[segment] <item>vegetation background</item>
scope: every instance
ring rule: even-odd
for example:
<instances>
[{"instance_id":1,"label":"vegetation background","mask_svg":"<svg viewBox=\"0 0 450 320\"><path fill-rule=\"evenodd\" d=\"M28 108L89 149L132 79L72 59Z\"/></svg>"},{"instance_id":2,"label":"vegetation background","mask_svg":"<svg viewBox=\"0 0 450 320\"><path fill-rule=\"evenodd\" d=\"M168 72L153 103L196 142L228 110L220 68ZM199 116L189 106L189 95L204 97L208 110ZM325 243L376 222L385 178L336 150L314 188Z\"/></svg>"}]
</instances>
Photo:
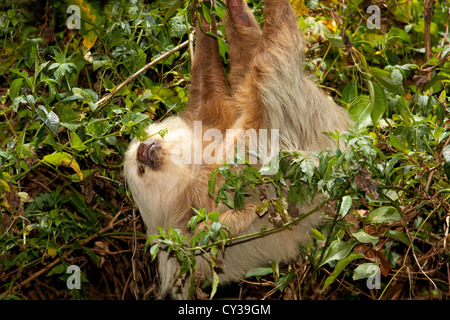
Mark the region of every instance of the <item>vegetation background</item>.
<instances>
[{"instance_id":1,"label":"vegetation background","mask_svg":"<svg viewBox=\"0 0 450 320\"><path fill-rule=\"evenodd\" d=\"M176 113L184 108L189 97L191 50L186 46L163 59L135 78L104 103L98 101L147 64L186 41L193 30L189 0L113 0L107 1L73 0L64 1L0 0L0 11L0 294L0 299L153 299L158 297L158 276L153 259L158 247L146 248L145 229L126 187L122 174L123 155L131 138L144 136L144 128L153 121ZM448 100L450 76L449 18L450 8L448 1L409 0L383 1L293 0L292 4L307 43L306 68L311 77L342 106L348 109L357 127L344 137L350 149L343 153L331 149L320 153L318 166L300 155L282 163L281 170L271 183L281 186L286 178L294 181L288 196L290 202L307 201L313 192L320 191L329 196L326 224L313 232L313 241L294 263L250 270L246 278L216 293L220 297L250 299L449 299L450 293L449 237L450 213L450 141ZM68 290L66 283L68 265L78 265L82 273L81 289ZM220 243L212 229L205 239L191 242L190 246L203 246L213 258ZM174 250L182 250L186 239L178 238L172 229L159 235L160 243L171 243ZM78 5L82 19L80 29L68 29L68 5ZM260 182L257 177L239 176L223 170L230 177L228 189L238 191L237 180L247 179L244 185ZM226 9L217 0L214 6L202 6L199 11L207 17L214 11L220 19ZM249 4L259 20L263 24L263 0L250 0ZM223 28L219 26L219 41L224 64L229 63ZM213 296L217 283L211 288L195 288L198 299ZM369 22L378 22L379 28L369 28ZM267 205L284 204L279 198ZM206 213L199 211L199 219L207 219ZM380 20L373 20L378 8Z\"/></svg>"}]
</instances>

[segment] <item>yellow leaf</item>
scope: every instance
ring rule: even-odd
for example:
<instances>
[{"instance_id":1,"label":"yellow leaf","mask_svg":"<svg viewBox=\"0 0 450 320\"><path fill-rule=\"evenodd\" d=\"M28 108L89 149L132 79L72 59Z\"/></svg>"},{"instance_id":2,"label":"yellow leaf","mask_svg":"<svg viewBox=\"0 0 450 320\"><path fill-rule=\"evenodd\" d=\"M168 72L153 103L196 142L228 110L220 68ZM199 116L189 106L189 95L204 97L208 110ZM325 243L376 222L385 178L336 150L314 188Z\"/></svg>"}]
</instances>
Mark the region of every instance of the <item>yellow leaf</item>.
<instances>
[{"instance_id":1,"label":"yellow leaf","mask_svg":"<svg viewBox=\"0 0 450 320\"><path fill-rule=\"evenodd\" d=\"M334 19L331 19L327 20L322 20L318 22L324 25L329 29L334 32L336 32L337 28L337 25Z\"/></svg>"},{"instance_id":2,"label":"yellow leaf","mask_svg":"<svg viewBox=\"0 0 450 320\"><path fill-rule=\"evenodd\" d=\"M57 254L57 250L55 248L47 247L47 253L50 257L54 258Z\"/></svg>"},{"instance_id":3,"label":"yellow leaf","mask_svg":"<svg viewBox=\"0 0 450 320\"><path fill-rule=\"evenodd\" d=\"M10 188L8 184L5 180L0 179L0 183L2 188L7 192L10 192Z\"/></svg>"},{"instance_id":4,"label":"yellow leaf","mask_svg":"<svg viewBox=\"0 0 450 320\"><path fill-rule=\"evenodd\" d=\"M255 210L257 214L261 217L269 210L270 204L271 203L270 200L266 199L263 200L263 201L259 203Z\"/></svg>"},{"instance_id":5,"label":"yellow leaf","mask_svg":"<svg viewBox=\"0 0 450 320\"><path fill-rule=\"evenodd\" d=\"M291 0L294 12L296 15L297 16L301 16L306 15L308 14L310 10L305 5L305 0Z\"/></svg>"},{"instance_id":6,"label":"yellow leaf","mask_svg":"<svg viewBox=\"0 0 450 320\"><path fill-rule=\"evenodd\" d=\"M57 166L64 166L72 168L78 175L81 181L83 179L83 175L80 169L79 165L74 158L70 154L63 152L57 152L50 155L44 156L43 161L49 164Z\"/></svg>"},{"instance_id":7,"label":"yellow leaf","mask_svg":"<svg viewBox=\"0 0 450 320\"><path fill-rule=\"evenodd\" d=\"M19 197L21 202L24 203L32 202L34 201L29 195L27 192L18 192L18 194L17 194Z\"/></svg>"},{"instance_id":8,"label":"yellow leaf","mask_svg":"<svg viewBox=\"0 0 450 320\"><path fill-rule=\"evenodd\" d=\"M93 32L92 31L87 34L87 35L83 37L83 45L88 49L92 48L94 45L97 39L97 35Z\"/></svg>"}]
</instances>

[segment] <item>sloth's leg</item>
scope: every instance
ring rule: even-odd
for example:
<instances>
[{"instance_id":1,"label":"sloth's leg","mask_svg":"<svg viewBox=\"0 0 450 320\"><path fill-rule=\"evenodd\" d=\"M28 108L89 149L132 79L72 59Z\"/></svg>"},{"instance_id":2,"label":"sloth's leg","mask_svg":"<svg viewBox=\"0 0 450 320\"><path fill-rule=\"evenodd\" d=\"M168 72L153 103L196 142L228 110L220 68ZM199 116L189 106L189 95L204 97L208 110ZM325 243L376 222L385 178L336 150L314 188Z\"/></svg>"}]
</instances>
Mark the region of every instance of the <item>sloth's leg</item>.
<instances>
[{"instance_id":1,"label":"sloth's leg","mask_svg":"<svg viewBox=\"0 0 450 320\"><path fill-rule=\"evenodd\" d=\"M248 72L249 65L261 36L262 32L258 23L254 17L252 12L247 5L244 0L228 0L227 3L229 10L229 14L227 13L223 21L226 32L227 40L229 47L229 52L231 67L229 77L232 90L236 89L240 84Z\"/></svg>"},{"instance_id":2,"label":"sloth's leg","mask_svg":"<svg viewBox=\"0 0 450 320\"><path fill-rule=\"evenodd\" d=\"M189 88L191 95L187 116L190 121L202 121L205 126L212 126L220 128L229 126L233 122L235 117L233 108L230 107L230 98L227 79L222 64L219 52L217 40L204 32L217 32L214 16L210 26L202 16L201 27L198 19L196 22L196 45L194 58L192 66L192 80Z\"/></svg>"},{"instance_id":3,"label":"sloth's leg","mask_svg":"<svg viewBox=\"0 0 450 320\"><path fill-rule=\"evenodd\" d=\"M231 236L235 236L242 233L244 231L258 218L257 214L255 213L256 205L252 204L247 204L244 210L240 210L236 211L234 210L230 210L222 214L220 220L223 225L230 227Z\"/></svg>"},{"instance_id":4,"label":"sloth's leg","mask_svg":"<svg viewBox=\"0 0 450 320\"><path fill-rule=\"evenodd\" d=\"M231 232L231 236L236 236L240 234L248 228L258 217L255 211L257 206L253 204L247 204L244 210L229 210L221 214L220 222L224 228L229 227L229 231ZM196 228L201 229L206 229L205 223L203 222Z\"/></svg>"},{"instance_id":5,"label":"sloth's leg","mask_svg":"<svg viewBox=\"0 0 450 320\"><path fill-rule=\"evenodd\" d=\"M299 44L295 42L300 36L299 27L298 29L297 19L292 9L288 0L265 0L265 7L264 11L265 17L262 41L264 45L282 45L282 47L286 46L295 46Z\"/></svg>"},{"instance_id":6,"label":"sloth's leg","mask_svg":"<svg viewBox=\"0 0 450 320\"><path fill-rule=\"evenodd\" d=\"M301 93L297 94L302 79L303 41L297 25L297 20L288 0L265 0L265 20L262 34L256 26L253 15L247 14L249 8L240 0L228 1L232 23L228 25L239 31L252 29L257 31L253 33L253 41L250 46L245 47L244 42L236 42L236 51L241 45L248 49L236 54L237 59L245 62L236 64L233 77L230 78L233 91L233 99L236 106L240 111L240 115L234 126L245 130L252 128L257 130L262 128L281 129L281 125L293 117L288 113L296 111L291 105L295 104L295 99L301 99ZM242 18L243 13L248 17L251 27L244 27L246 20ZM230 46L230 60L232 56L232 46ZM236 34L230 33L231 38ZM296 91L292 92L293 87Z\"/></svg>"}]
</instances>

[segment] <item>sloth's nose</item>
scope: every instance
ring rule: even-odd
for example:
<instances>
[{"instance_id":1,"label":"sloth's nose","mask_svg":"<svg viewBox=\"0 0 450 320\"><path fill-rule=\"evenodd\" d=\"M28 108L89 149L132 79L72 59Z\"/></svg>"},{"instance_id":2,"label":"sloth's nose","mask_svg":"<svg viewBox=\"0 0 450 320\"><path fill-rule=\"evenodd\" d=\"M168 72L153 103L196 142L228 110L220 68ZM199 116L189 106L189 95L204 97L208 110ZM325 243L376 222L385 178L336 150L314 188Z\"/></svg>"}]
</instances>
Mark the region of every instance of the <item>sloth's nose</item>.
<instances>
[{"instance_id":1,"label":"sloth's nose","mask_svg":"<svg viewBox=\"0 0 450 320\"><path fill-rule=\"evenodd\" d=\"M162 155L161 153L162 145L160 141L147 140L139 145L137 152L137 160L143 164L155 170L157 170L161 167L162 163Z\"/></svg>"}]
</instances>

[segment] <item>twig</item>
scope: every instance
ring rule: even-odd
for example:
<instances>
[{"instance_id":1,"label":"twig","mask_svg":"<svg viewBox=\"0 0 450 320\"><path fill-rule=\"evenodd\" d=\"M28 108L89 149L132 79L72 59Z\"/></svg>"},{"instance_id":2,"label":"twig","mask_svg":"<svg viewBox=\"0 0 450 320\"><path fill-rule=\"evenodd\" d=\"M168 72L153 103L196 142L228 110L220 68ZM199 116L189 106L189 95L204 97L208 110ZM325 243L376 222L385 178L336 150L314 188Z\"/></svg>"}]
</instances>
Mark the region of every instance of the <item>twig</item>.
<instances>
[{"instance_id":1,"label":"twig","mask_svg":"<svg viewBox=\"0 0 450 320\"><path fill-rule=\"evenodd\" d=\"M443 245L444 250L448 249L447 248L447 241L449 236L450 222L450 215L448 215L445 220L446 222L446 229L445 229ZM449 278L449 286L450 284L450 276Z\"/></svg>"},{"instance_id":2,"label":"twig","mask_svg":"<svg viewBox=\"0 0 450 320\"><path fill-rule=\"evenodd\" d=\"M132 274L134 282L136 282L137 278L136 274L136 270L137 266L136 265L136 259L135 259L137 247L136 227L136 217L135 210L134 208L132 212L133 216L133 241L132 245L133 249L133 253L131 258L132 268ZM136 287L133 291L134 294L137 300L138 296L136 291ZM124 293L125 295L125 291L124 289ZM125 296L121 297L124 298L124 297Z\"/></svg>"},{"instance_id":3,"label":"twig","mask_svg":"<svg viewBox=\"0 0 450 320\"><path fill-rule=\"evenodd\" d=\"M169 56L175 52L189 45L189 39L178 46L162 55L146 65L131 76L128 78L109 94L104 97L97 102L95 106L99 106L111 98L120 90L129 83L135 78L160 61Z\"/></svg>"},{"instance_id":4,"label":"twig","mask_svg":"<svg viewBox=\"0 0 450 320\"><path fill-rule=\"evenodd\" d=\"M444 36L441 42L441 48L444 48L444 45L448 35L449 31L449 21L450 13L447 9L446 26L446 31ZM442 52L443 51L440 51L437 56L439 59ZM448 4L447 2L447 6L448 8Z\"/></svg>"},{"instance_id":5,"label":"twig","mask_svg":"<svg viewBox=\"0 0 450 320\"><path fill-rule=\"evenodd\" d=\"M412 252L413 257L416 263L419 268L420 272L429 280L437 292L439 292L439 296L441 297L441 293L440 291L433 280L427 275L423 268L426 264L428 261L425 262L423 266L420 263L416 255L413 243L414 239L412 238L406 225L405 223L404 227L406 234L410 242L410 248ZM429 216L431 216L432 212L427 218L427 220Z\"/></svg>"},{"instance_id":6,"label":"twig","mask_svg":"<svg viewBox=\"0 0 450 320\"><path fill-rule=\"evenodd\" d=\"M13 287L2 293L0 295L6 295L12 292L16 291L23 286L29 283L43 274L47 271L61 262L61 257L57 257L57 258L43 268L36 272L26 279L17 284ZM119 211L113 218L108 225L89 237L79 242L81 246L85 245L95 238L104 233L114 228L115 225L122 221L116 222L115 221L120 214L122 214L122 211ZM63 256L64 259L72 254L72 253L75 250L73 249L68 250Z\"/></svg>"},{"instance_id":7,"label":"twig","mask_svg":"<svg viewBox=\"0 0 450 320\"><path fill-rule=\"evenodd\" d=\"M429 175L427 181L427 183L425 188L425 192L427 195L432 181L432 179L434 175L435 170L439 168L438 167L434 167L429 170Z\"/></svg>"},{"instance_id":8,"label":"twig","mask_svg":"<svg viewBox=\"0 0 450 320\"><path fill-rule=\"evenodd\" d=\"M285 229L294 224L307 217L315 212L319 210L326 204L327 200L325 200L313 209L290 221L281 226L263 230L253 233L243 235L229 238L225 240L221 240L201 246L189 247L183 249L189 251L198 251L196 250L204 251L204 249L215 246L225 243L232 243L241 240L248 240L252 239L275 232Z\"/></svg>"},{"instance_id":9,"label":"twig","mask_svg":"<svg viewBox=\"0 0 450 320\"><path fill-rule=\"evenodd\" d=\"M420 67L419 70L423 72L428 72L426 73L431 74L431 70L435 69L436 68L440 65L443 63L441 62L446 62L450 57L450 55L448 55L443 58L439 59L439 61L434 65L430 67L426 68ZM412 59L411 60L412 62L416 64Z\"/></svg>"},{"instance_id":10,"label":"twig","mask_svg":"<svg viewBox=\"0 0 450 320\"><path fill-rule=\"evenodd\" d=\"M424 3L424 31L425 53L425 60L428 61L431 59L431 40L430 31L431 19L434 13L433 6L434 1L432 0L425 0ZM431 70L427 70L427 77L429 81L431 80L432 76Z\"/></svg>"}]
</instances>

